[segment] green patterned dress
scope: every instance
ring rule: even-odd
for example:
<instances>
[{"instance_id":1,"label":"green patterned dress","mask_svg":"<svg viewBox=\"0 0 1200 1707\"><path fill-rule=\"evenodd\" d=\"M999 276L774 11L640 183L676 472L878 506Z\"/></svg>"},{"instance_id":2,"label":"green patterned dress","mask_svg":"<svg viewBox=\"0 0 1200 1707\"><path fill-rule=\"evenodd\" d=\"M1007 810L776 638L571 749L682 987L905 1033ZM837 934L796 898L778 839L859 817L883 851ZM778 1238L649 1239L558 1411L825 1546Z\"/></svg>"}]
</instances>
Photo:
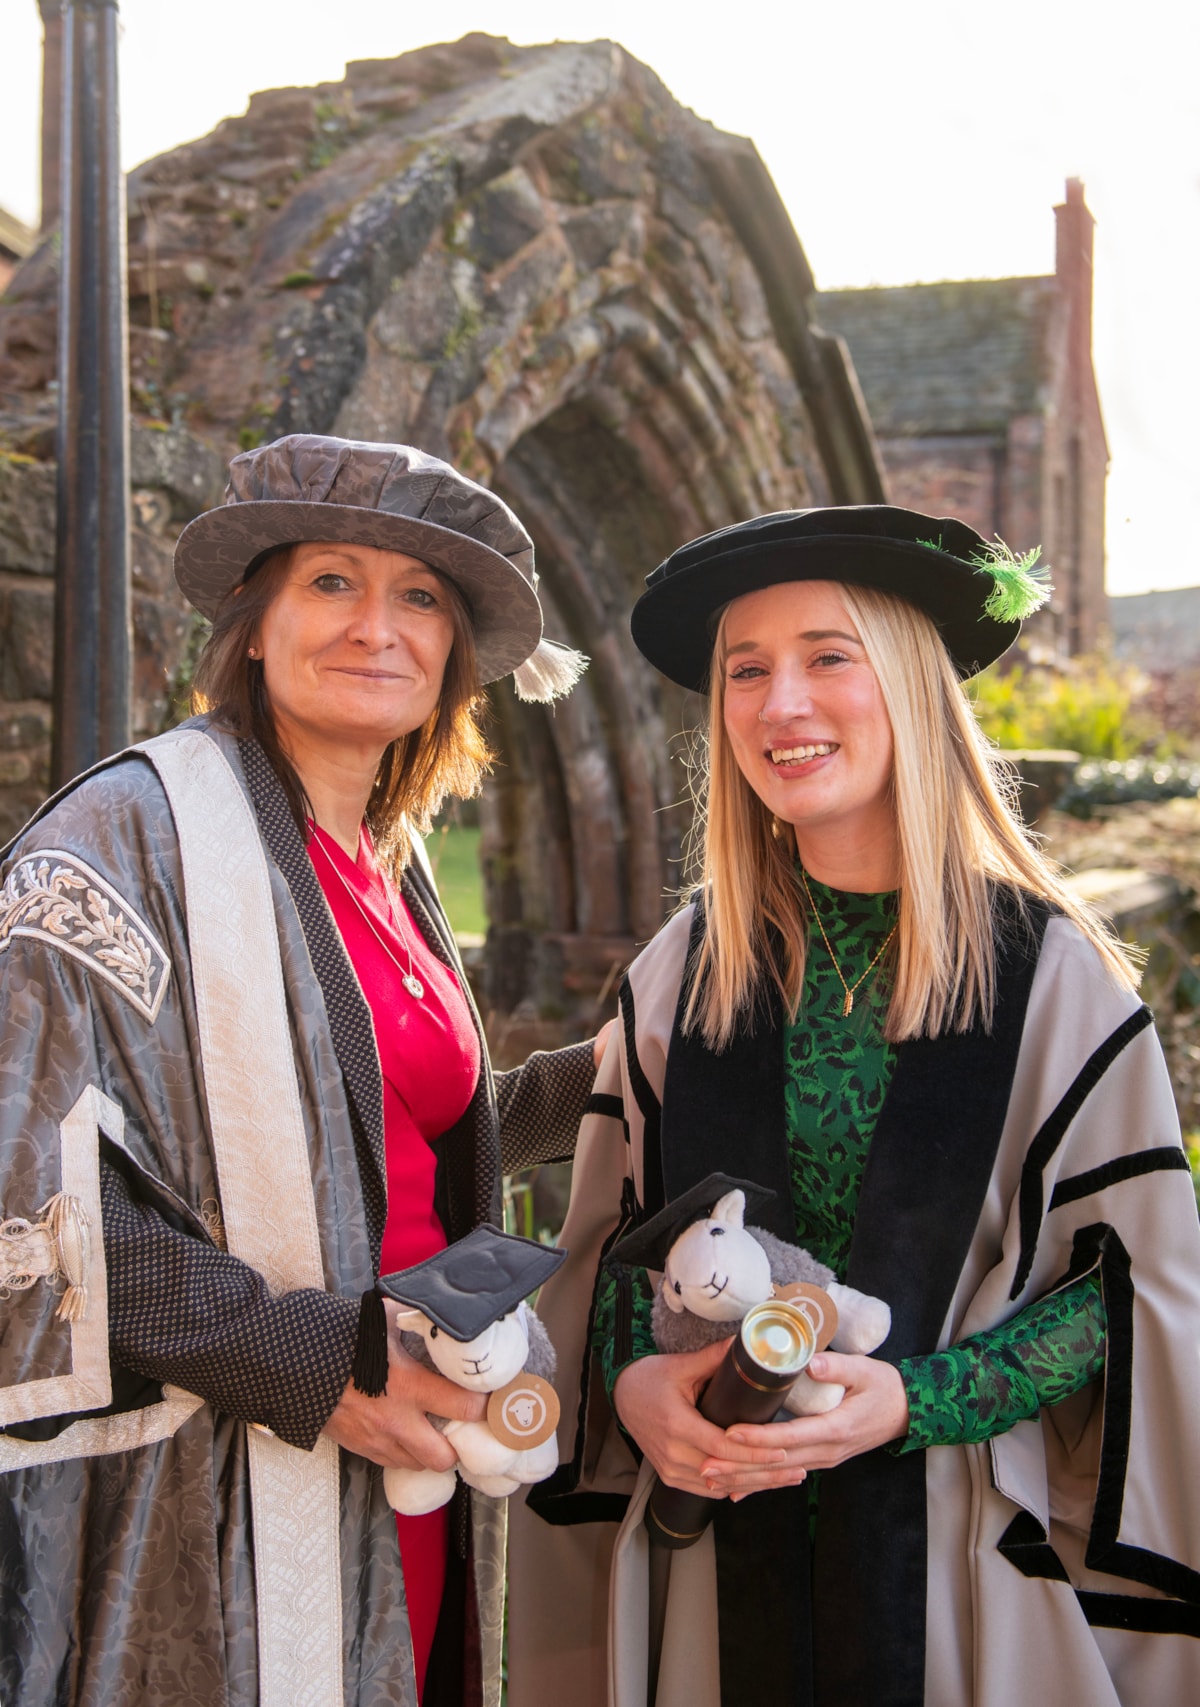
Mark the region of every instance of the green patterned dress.
<instances>
[{"instance_id":1,"label":"green patterned dress","mask_svg":"<svg viewBox=\"0 0 1200 1707\"><path fill-rule=\"evenodd\" d=\"M881 968L864 975L896 924L896 894L853 894L828 888L809 878L809 890L829 944L814 929L809 949L801 1007L795 1023L785 1028L785 1112L798 1242L845 1280L861 1184L874 1128L888 1090L896 1054L881 1032L888 991ZM987 1440L1073 1393L1103 1373L1106 1317L1098 1279L1089 1275L1033 1303L1000 1326L975 1335L943 1351L903 1360L899 1366L909 1404L909 1432L896 1451ZM609 1392L629 1358L618 1362L614 1340L615 1284L606 1277L598 1290L593 1336ZM654 1352L649 1319L653 1293L642 1271L634 1276L632 1358ZM854 991L853 1011L843 1015L847 985Z\"/></svg>"}]
</instances>

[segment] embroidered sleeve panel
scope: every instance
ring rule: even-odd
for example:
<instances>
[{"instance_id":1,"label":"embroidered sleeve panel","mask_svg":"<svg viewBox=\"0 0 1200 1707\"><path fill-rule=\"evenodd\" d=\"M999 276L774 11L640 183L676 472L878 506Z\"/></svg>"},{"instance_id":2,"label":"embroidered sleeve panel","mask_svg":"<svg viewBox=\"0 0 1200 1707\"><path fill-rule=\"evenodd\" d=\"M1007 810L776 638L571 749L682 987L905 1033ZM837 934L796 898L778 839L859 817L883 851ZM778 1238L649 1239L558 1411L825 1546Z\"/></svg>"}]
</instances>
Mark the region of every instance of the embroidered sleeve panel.
<instances>
[{"instance_id":1,"label":"embroidered sleeve panel","mask_svg":"<svg viewBox=\"0 0 1200 1707\"><path fill-rule=\"evenodd\" d=\"M45 1178L58 1174L58 1189L42 1201L35 1220L26 1205L0 1223L0 1297L4 1364L0 1382L0 1429L39 1418L91 1411L107 1406L112 1398L108 1324L108 1283L102 1241L98 1146L101 1132L120 1143L125 1119L121 1108L95 1086L87 1086L59 1124L57 1158L52 1158L49 1137L44 1146Z\"/></svg>"},{"instance_id":2,"label":"embroidered sleeve panel","mask_svg":"<svg viewBox=\"0 0 1200 1707\"><path fill-rule=\"evenodd\" d=\"M38 1211L40 1218L36 1223L19 1216L0 1221L0 1300L12 1293L30 1289L40 1278L64 1292L56 1313L60 1320L75 1321L86 1313L88 1271L90 1263L91 1221L79 1200L66 1192L55 1193Z\"/></svg>"},{"instance_id":3,"label":"embroidered sleeve panel","mask_svg":"<svg viewBox=\"0 0 1200 1707\"><path fill-rule=\"evenodd\" d=\"M0 953L15 938L31 938L76 960L115 989L152 1025L157 1018L171 975L171 961L155 933L121 894L77 855L54 849L40 849L16 861L0 894Z\"/></svg>"}]
</instances>

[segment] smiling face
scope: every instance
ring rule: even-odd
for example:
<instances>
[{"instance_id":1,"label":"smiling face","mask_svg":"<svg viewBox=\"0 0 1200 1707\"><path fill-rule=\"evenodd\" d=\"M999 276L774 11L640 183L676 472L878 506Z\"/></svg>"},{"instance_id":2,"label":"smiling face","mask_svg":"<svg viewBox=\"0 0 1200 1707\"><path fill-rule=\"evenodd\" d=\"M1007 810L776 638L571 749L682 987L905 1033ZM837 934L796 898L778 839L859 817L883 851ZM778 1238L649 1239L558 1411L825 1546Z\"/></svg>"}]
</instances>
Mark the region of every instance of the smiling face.
<instances>
[{"instance_id":1,"label":"smiling face","mask_svg":"<svg viewBox=\"0 0 1200 1707\"><path fill-rule=\"evenodd\" d=\"M260 653L273 720L282 745L296 762L313 749L345 750L348 759L373 752L377 759L390 742L423 726L437 704L454 634L450 591L438 575L420 561L402 553L361 545L305 543L295 547L286 577L262 617L254 642Z\"/></svg>"},{"instance_id":2,"label":"smiling face","mask_svg":"<svg viewBox=\"0 0 1200 1707\"><path fill-rule=\"evenodd\" d=\"M879 683L837 583L800 581L780 583L736 599L725 612L718 661L722 668L723 722L737 765L756 795L776 818L793 826L801 859L813 874L840 887L890 887L897 835L890 794L894 741ZM841 872L859 873L839 886Z\"/></svg>"}]
</instances>

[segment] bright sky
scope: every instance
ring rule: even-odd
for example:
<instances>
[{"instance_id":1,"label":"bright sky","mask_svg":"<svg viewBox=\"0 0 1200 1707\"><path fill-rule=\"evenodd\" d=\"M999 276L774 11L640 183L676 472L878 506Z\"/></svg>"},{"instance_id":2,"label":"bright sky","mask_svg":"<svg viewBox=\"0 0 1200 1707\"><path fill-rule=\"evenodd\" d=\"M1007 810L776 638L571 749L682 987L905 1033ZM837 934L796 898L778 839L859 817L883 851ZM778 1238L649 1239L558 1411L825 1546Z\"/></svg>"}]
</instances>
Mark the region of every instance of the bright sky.
<instances>
[{"instance_id":1,"label":"bright sky","mask_svg":"<svg viewBox=\"0 0 1200 1707\"><path fill-rule=\"evenodd\" d=\"M122 0L122 149L128 166L208 131L225 115L241 112L252 90L338 79L347 59L389 56L478 28L523 43L608 36L654 68L677 98L722 128L753 137L791 212L820 287L1052 272L1054 263L1053 214L1068 175L1081 177L1096 219L1095 359L1113 461L1109 483L1109 588L1116 594L1200 583L1198 531L1179 525L1178 505L1194 488L1200 463L1200 81L1195 78L1200 25L1187 0L1003 0L824 0L762 0L728 8L695 0L443 0L427 9L385 0ZM4 100L0 105L0 203L31 224L37 217L38 95L41 29L36 0L0 0Z\"/></svg>"}]
</instances>

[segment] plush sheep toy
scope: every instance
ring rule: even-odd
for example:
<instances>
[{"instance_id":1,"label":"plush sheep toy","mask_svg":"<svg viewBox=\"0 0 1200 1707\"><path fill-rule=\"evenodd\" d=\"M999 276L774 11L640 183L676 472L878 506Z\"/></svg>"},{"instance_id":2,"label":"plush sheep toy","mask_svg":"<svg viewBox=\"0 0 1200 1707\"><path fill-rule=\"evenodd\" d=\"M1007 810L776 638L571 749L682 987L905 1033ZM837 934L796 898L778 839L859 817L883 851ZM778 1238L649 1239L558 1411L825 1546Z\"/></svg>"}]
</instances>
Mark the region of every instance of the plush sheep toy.
<instances>
[{"instance_id":1,"label":"plush sheep toy","mask_svg":"<svg viewBox=\"0 0 1200 1707\"><path fill-rule=\"evenodd\" d=\"M381 1280L379 1290L404 1306L396 1319L405 1351L464 1389L491 1395L486 1421L475 1422L431 1418L458 1453L457 1474L472 1488L498 1498L546 1477L557 1468L558 1401L550 1382L555 1370L555 1353L543 1326L523 1299L558 1267L566 1253L483 1226L425 1263ZM387 1469L383 1484L390 1504L405 1515L419 1515L441 1507L454 1495L456 1471Z\"/></svg>"},{"instance_id":2,"label":"plush sheep toy","mask_svg":"<svg viewBox=\"0 0 1200 1707\"><path fill-rule=\"evenodd\" d=\"M891 1328L890 1308L881 1300L836 1282L833 1271L801 1247L790 1245L764 1229L743 1225L748 1194L758 1208L775 1194L719 1174L707 1178L614 1248L612 1255L623 1262L641 1261L664 1270L651 1313L656 1348L663 1352L692 1351L732 1335L748 1308L796 1288L806 1294L819 1348L865 1355L883 1343ZM835 1408L845 1394L839 1384L815 1381L804 1371L788 1391L784 1407L794 1415L812 1415ZM835 1332L820 1321L822 1292L833 1302L836 1318Z\"/></svg>"}]
</instances>

